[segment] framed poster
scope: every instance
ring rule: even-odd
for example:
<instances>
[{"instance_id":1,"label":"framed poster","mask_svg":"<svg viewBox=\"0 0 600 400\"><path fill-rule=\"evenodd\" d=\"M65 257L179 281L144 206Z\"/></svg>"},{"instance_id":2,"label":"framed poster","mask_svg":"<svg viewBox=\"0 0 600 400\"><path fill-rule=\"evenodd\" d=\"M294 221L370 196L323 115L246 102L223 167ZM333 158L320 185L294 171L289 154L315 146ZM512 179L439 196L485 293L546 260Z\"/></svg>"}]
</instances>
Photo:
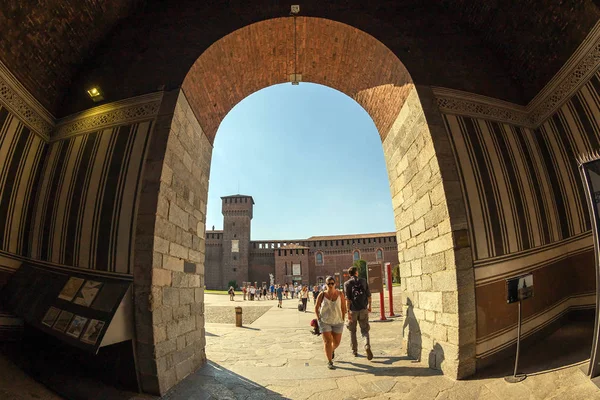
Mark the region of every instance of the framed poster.
<instances>
[{"instance_id":1,"label":"framed poster","mask_svg":"<svg viewBox=\"0 0 600 400\"><path fill-rule=\"evenodd\" d=\"M47 326L51 328L60 313L61 310L55 307L50 307L44 316L42 320L42 324Z\"/></svg>"},{"instance_id":2,"label":"framed poster","mask_svg":"<svg viewBox=\"0 0 600 400\"><path fill-rule=\"evenodd\" d=\"M66 284L64 286L60 293L59 292L58 298L68 301L72 301L75 296L84 282L84 279L75 277L70 277Z\"/></svg>"},{"instance_id":3,"label":"framed poster","mask_svg":"<svg viewBox=\"0 0 600 400\"><path fill-rule=\"evenodd\" d=\"M84 317L76 315L75 315L68 327L66 331L66 334L75 338L79 338L88 319Z\"/></svg>"},{"instance_id":4,"label":"framed poster","mask_svg":"<svg viewBox=\"0 0 600 400\"><path fill-rule=\"evenodd\" d=\"M232 252L238 253L239 251L239 240L232 240Z\"/></svg>"},{"instance_id":5,"label":"framed poster","mask_svg":"<svg viewBox=\"0 0 600 400\"><path fill-rule=\"evenodd\" d=\"M66 330L72 317L73 317L73 313L62 310L55 323L53 327L53 329L63 332Z\"/></svg>"},{"instance_id":6,"label":"framed poster","mask_svg":"<svg viewBox=\"0 0 600 400\"><path fill-rule=\"evenodd\" d=\"M74 303L87 307L91 305L103 284L99 282L91 280L87 280L75 297Z\"/></svg>"},{"instance_id":7,"label":"framed poster","mask_svg":"<svg viewBox=\"0 0 600 400\"><path fill-rule=\"evenodd\" d=\"M531 274L521 276L507 279L506 281L507 289L507 303L513 303L521 300L525 300L533 296L534 292L533 291L533 275Z\"/></svg>"},{"instance_id":8,"label":"framed poster","mask_svg":"<svg viewBox=\"0 0 600 400\"><path fill-rule=\"evenodd\" d=\"M103 328L105 323L103 321L92 319L88 325L82 337L81 336L81 341L90 344L95 345Z\"/></svg>"}]
</instances>

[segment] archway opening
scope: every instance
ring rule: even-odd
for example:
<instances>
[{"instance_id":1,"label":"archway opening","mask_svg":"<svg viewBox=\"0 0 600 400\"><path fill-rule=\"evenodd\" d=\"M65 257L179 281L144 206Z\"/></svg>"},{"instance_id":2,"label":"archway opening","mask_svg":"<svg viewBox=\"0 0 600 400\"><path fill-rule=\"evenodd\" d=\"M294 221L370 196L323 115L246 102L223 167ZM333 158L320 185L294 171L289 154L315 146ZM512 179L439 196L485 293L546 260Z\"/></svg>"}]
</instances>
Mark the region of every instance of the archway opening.
<instances>
[{"instance_id":1,"label":"archway opening","mask_svg":"<svg viewBox=\"0 0 600 400\"><path fill-rule=\"evenodd\" d=\"M175 251L182 250L178 261L171 250L160 256L160 262L153 262L153 271L138 271L152 274L151 284L140 276L137 293L152 293L152 298L170 301L176 298L178 304L157 304L146 312L143 295L137 308L136 324L151 324L160 332L174 322L179 327L194 324L201 335L184 369L142 375L142 384L163 392L188 374L205 359L204 348L203 286L206 275L205 242L194 243L186 252L185 235L177 236L178 226L193 231L199 237L205 237L206 206L211 157L217 128L228 111L246 96L268 86L292 80L323 84L343 92L363 107L373 120L382 142L393 205L403 289L403 304L407 305L408 332L403 344L411 356L420 360L429 360L431 366L459 379L474 372L475 316L473 274L468 241L461 240L467 229L461 193L453 157L444 126L430 89L415 87L406 69L394 54L373 37L344 24L317 18L292 17L263 21L238 30L213 44L193 65L180 90L165 96L150 150L162 164L161 176L144 177L146 186L159 184L156 221L154 239L164 237ZM195 289L173 288L173 280L154 284L167 270L189 275L201 285ZM163 345L152 338L153 346L166 346L166 353L149 357L149 363L158 363L181 352L167 345L188 332L174 332L160 337ZM168 311L189 304L195 312L178 317ZM425 311L441 317L434 322L424 320Z\"/></svg>"}]
</instances>

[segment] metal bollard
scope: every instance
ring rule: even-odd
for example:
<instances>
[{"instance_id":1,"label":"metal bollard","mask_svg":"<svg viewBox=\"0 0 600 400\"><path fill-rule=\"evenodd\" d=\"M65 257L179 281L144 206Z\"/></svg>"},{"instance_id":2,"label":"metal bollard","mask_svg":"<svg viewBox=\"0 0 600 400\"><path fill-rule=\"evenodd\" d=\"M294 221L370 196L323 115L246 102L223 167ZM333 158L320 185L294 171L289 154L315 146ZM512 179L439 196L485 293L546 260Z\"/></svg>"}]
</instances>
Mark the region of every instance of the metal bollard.
<instances>
[{"instance_id":1,"label":"metal bollard","mask_svg":"<svg viewBox=\"0 0 600 400\"><path fill-rule=\"evenodd\" d=\"M242 327L242 307L238 307L240 306L236 307L235 306L236 320L236 327Z\"/></svg>"}]
</instances>

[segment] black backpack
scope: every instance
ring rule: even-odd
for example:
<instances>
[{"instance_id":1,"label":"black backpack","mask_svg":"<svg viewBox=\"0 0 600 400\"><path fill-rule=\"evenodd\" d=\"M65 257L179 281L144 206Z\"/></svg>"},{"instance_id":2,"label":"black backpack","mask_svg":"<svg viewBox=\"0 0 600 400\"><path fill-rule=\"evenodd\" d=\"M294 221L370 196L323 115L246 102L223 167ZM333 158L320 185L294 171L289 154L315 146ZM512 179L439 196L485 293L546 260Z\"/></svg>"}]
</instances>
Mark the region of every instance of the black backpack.
<instances>
[{"instance_id":1,"label":"black backpack","mask_svg":"<svg viewBox=\"0 0 600 400\"><path fill-rule=\"evenodd\" d=\"M352 308L358 310L366 309L368 306L368 299L365 287L361 279L352 278L350 291L351 295Z\"/></svg>"}]
</instances>

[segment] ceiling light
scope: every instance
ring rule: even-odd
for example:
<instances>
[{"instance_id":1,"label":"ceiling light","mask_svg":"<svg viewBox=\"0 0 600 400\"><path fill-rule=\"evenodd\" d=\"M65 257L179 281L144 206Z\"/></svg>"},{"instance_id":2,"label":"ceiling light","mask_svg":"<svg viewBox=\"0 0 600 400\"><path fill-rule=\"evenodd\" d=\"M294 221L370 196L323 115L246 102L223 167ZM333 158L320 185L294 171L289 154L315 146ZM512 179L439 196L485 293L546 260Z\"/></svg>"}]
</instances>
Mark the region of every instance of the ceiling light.
<instances>
[{"instance_id":1,"label":"ceiling light","mask_svg":"<svg viewBox=\"0 0 600 400\"><path fill-rule=\"evenodd\" d=\"M101 101L104 99L103 94L99 87L93 87L89 89L88 88L87 92L91 99L95 102Z\"/></svg>"}]
</instances>

